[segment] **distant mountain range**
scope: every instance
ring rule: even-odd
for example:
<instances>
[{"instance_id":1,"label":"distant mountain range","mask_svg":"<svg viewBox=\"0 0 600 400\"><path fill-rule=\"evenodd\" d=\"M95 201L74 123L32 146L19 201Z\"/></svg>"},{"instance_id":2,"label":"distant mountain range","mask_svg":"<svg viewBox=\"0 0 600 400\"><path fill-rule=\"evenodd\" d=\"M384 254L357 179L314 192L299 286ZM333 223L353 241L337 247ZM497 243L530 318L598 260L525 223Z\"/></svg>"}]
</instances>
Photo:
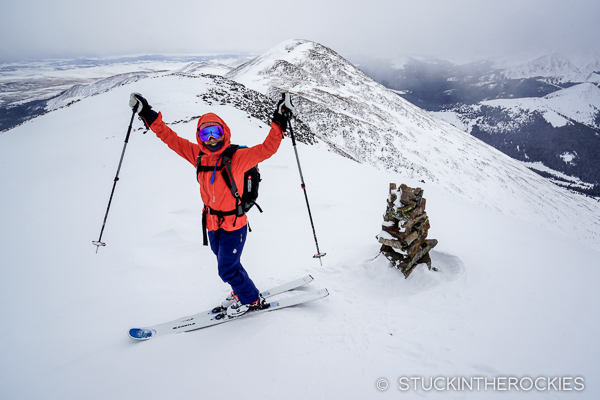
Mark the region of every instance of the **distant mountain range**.
<instances>
[{"instance_id":1,"label":"distant mountain range","mask_svg":"<svg viewBox=\"0 0 600 400\"><path fill-rule=\"evenodd\" d=\"M434 59L405 58L401 64L370 60L358 62L363 71L407 100L493 146L558 184L588 195L600 196L600 169L597 162L600 156L600 56L593 54L567 56L557 53L524 57L517 56L495 60L460 64Z\"/></svg>"},{"instance_id":2,"label":"distant mountain range","mask_svg":"<svg viewBox=\"0 0 600 400\"><path fill-rule=\"evenodd\" d=\"M168 71L191 65L197 67L203 65L206 73L222 74L251 58L243 55L222 54L218 55L179 56L150 55L109 58L89 58L37 61L6 64L0 64L0 132L10 129L29 119L65 105L69 102L76 101L93 94L97 94L123 84L135 82L157 72ZM206 70L207 65L211 66L211 71Z\"/></svg>"},{"instance_id":3,"label":"distant mountain range","mask_svg":"<svg viewBox=\"0 0 600 400\"><path fill-rule=\"evenodd\" d=\"M592 54L567 57L558 53L525 57L515 57L462 64L439 60L409 57L398 63L367 60L354 60L350 63L324 47L319 47L321 70L309 75L281 59L256 74L241 73L265 60L269 52L255 58L240 55L184 57L147 56L112 59L64 60L23 64L0 65L0 133L36 116L118 87L167 72L190 76L211 74L235 80L274 99L278 90L284 88L303 96L299 106L305 108L306 124L300 131L310 143L309 124L316 133L337 124L341 129L363 129L363 137L373 136L374 126L385 126L387 120L373 120L373 111L383 105L402 114L407 112L405 106L390 105L395 102L378 90L364 92L365 88L373 86L370 77L420 108L493 146L553 182L578 192L598 197L600 193L600 169L597 165L600 153L600 57ZM340 136L327 133L319 137L339 153L362 162L370 160L379 140L347 140L347 133ZM392 170L402 167L397 149L382 148L377 162ZM344 100L325 91L311 90L311 96L305 96L309 89L295 90L305 82L313 82L312 87L340 87L347 93ZM368 103L348 101L359 96L370 99ZM332 119L331 106L340 102L338 111ZM348 114L361 117L350 122ZM262 76L270 76L273 81L266 83ZM361 88L353 90L353 83L359 82ZM253 76L253 82L247 82L245 76ZM366 75L358 74L355 65ZM424 165L410 161L410 165ZM316 54L316 48L309 54Z\"/></svg>"}]
</instances>

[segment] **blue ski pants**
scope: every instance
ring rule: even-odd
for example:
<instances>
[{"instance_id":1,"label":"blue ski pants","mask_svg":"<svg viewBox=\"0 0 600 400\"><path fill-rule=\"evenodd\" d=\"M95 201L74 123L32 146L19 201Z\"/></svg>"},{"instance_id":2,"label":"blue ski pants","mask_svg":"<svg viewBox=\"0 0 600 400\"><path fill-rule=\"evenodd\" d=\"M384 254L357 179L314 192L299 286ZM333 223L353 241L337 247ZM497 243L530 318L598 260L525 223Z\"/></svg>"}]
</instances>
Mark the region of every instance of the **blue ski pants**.
<instances>
[{"instance_id":1,"label":"blue ski pants","mask_svg":"<svg viewBox=\"0 0 600 400\"><path fill-rule=\"evenodd\" d=\"M207 232L211 249L217 257L219 275L223 281L231 285L231 288L238 297L242 304L250 304L258 300L259 292L240 262L241 255L245 244L247 233L247 225L235 231L226 231L222 229Z\"/></svg>"}]
</instances>

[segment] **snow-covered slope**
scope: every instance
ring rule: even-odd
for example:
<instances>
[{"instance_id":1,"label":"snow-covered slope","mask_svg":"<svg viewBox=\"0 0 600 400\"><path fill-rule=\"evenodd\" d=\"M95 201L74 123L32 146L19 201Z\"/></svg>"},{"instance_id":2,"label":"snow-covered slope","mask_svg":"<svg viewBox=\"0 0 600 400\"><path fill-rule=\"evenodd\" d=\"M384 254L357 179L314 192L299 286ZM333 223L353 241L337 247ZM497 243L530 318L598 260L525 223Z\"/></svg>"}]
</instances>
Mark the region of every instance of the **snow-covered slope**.
<instances>
[{"instance_id":1,"label":"snow-covered slope","mask_svg":"<svg viewBox=\"0 0 600 400\"><path fill-rule=\"evenodd\" d=\"M513 123L519 124L519 117L523 112L530 113L537 111L541 113L548 122L555 126L563 126L571 120L581 123L592 128L596 127L597 121L600 116L600 88L591 83L583 83L564 89L562 89L540 98L502 99L485 101L473 107L479 107L483 105L494 107L500 107L512 113L514 119ZM508 130L509 128L498 126L497 129L503 130ZM477 121L469 121L470 125L477 123Z\"/></svg>"},{"instance_id":2,"label":"snow-covered slope","mask_svg":"<svg viewBox=\"0 0 600 400\"><path fill-rule=\"evenodd\" d=\"M332 50L313 42L296 40L284 42L225 76L276 99L279 92L286 90L294 94L300 117L318 138L333 148L341 149L354 159L381 169L402 173L416 180L432 183L475 202L545 227L573 233L576 237L596 246L600 244L600 208L596 201L571 194L547 181L521 164L460 130L431 116L371 79ZM597 215L581 220L576 216L589 209L598 210Z\"/></svg>"},{"instance_id":3,"label":"snow-covered slope","mask_svg":"<svg viewBox=\"0 0 600 400\"><path fill-rule=\"evenodd\" d=\"M600 120L600 88L594 84L588 83L584 83L549 94L544 98L547 102L548 107L559 114L591 127L597 127Z\"/></svg>"},{"instance_id":4,"label":"snow-covered slope","mask_svg":"<svg viewBox=\"0 0 600 400\"><path fill-rule=\"evenodd\" d=\"M223 64L210 61L206 62L197 62L191 63L176 71L175 72L183 74L194 75L208 74L217 75L224 75L233 69Z\"/></svg>"},{"instance_id":5,"label":"snow-covered slope","mask_svg":"<svg viewBox=\"0 0 600 400\"><path fill-rule=\"evenodd\" d=\"M121 74L102 79L90 84L83 84L75 85L58 96L49 100L46 104L46 110L52 110L64 106L74 101L78 101L83 98L96 95L100 93L108 91L116 87L125 85L148 77L155 74L151 72L135 72L129 73Z\"/></svg>"},{"instance_id":6,"label":"snow-covered slope","mask_svg":"<svg viewBox=\"0 0 600 400\"><path fill-rule=\"evenodd\" d=\"M213 101L214 91L227 86L214 78L173 75L140 80L90 97L39 117L0 135L0 321L0 399L23 399L297 399L446 398L450 395L470 399L506 397L519 399L598 398L600 380L597 309L600 252L580 243L570 224L589 225L599 213L590 204L576 205L569 197L546 188L503 157L468 139L457 139L451 130L424 116L403 128L415 135L396 151L417 158L418 142L438 148L428 153L422 167L433 177L422 184L413 170L386 171L330 153L324 145L297 144L321 248L327 254L322 267L313 258L314 244L291 142L286 138L277 154L260 165L262 177L260 200L264 214L250 213L252 228L242 261L259 287L264 288L309 273L316 277L311 287L328 287L329 298L303 306L252 317L188 334L176 335L136 344L126 336L129 327L165 321L211 307L229 292L217 275L214 255L201 245L200 199L193 168L135 121L103 239L108 245L96 254L91 242L97 239L130 116L128 101L130 91L143 93L179 134L193 141L196 115L214 111L227 121L237 142L250 145L263 141L269 126L233 105ZM389 181L424 187L431 224L430 236L440 241L432 255L438 273L419 266L407 280L378 253L376 234L380 231ZM400 376L429 378L474 377L584 377L585 391L531 390L494 393L491 389L477 391L397 390ZM566 213L571 220L555 214L562 233L538 227L522 216L521 204L535 216L548 217L545 208ZM515 208L515 218L466 199L471 192L486 198L495 197ZM377 391L376 382L384 377L390 383L386 392ZM470 160L480 171L469 174L461 164ZM431 126L435 140L425 132Z\"/></svg>"},{"instance_id":7,"label":"snow-covered slope","mask_svg":"<svg viewBox=\"0 0 600 400\"><path fill-rule=\"evenodd\" d=\"M449 122L469 133L474 125L483 127L490 132L509 132L519 127L530 120L532 113L539 112L547 122L557 128L573 122L578 122L596 130L598 120L600 116L600 88L591 83L582 83L577 85L551 93L543 97L522 98L514 99L500 99L484 101L478 104L469 106L463 106L456 110L449 111L431 112L436 116ZM486 118L471 118L472 114L481 113L481 106L498 107L511 116L503 121L490 121L486 124Z\"/></svg>"}]
</instances>

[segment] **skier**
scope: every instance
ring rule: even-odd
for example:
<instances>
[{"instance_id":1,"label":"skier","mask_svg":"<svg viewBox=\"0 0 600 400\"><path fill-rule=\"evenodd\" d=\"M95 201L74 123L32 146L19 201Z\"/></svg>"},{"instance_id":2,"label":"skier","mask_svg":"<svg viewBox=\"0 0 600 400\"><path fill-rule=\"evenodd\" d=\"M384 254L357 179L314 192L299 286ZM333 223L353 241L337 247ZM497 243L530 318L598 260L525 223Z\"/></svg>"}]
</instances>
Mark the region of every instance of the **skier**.
<instances>
[{"instance_id":1,"label":"skier","mask_svg":"<svg viewBox=\"0 0 600 400\"><path fill-rule=\"evenodd\" d=\"M200 159L202 166L214 167L213 171L201 171L198 175L201 197L204 204L203 214L206 224L210 246L217 258L219 275L223 281L231 285L232 292L222 303L229 317L238 317L253 309L262 308L265 302L240 261L247 234L247 219L245 214L239 217L235 211L239 200L234 197L224 178L217 171L217 167L221 165L223 153L231 144L231 130L220 117L213 113L204 114L198 120L196 132L197 144L180 137L163 122L161 113L154 111L145 98L140 93L131 93L129 105L140 116L147 128L151 129L170 148L193 165L196 165L200 151L205 154ZM273 116L269 133L263 143L249 148L240 148L231 157L231 169L234 181L242 184L245 171L272 156L278 149L289 122L289 116L293 109L288 95L287 102L285 96L279 102Z\"/></svg>"}]
</instances>

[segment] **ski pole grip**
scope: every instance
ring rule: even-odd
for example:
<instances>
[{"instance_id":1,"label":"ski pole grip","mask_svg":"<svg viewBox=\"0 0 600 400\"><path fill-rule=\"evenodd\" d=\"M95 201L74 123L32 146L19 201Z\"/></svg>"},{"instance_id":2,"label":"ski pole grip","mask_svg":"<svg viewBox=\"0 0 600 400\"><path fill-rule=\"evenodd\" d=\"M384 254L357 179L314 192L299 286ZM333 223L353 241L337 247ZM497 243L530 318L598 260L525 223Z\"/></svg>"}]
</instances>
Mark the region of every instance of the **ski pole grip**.
<instances>
[{"instance_id":1,"label":"ski pole grip","mask_svg":"<svg viewBox=\"0 0 600 400\"><path fill-rule=\"evenodd\" d=\"M284 101L284 104L286 108L286 111L292 114L296 111L294 106L293 105L291 99L291 95L288 93L290 92L286 92L282 93Z\"/></svg>"}]
</instances>

